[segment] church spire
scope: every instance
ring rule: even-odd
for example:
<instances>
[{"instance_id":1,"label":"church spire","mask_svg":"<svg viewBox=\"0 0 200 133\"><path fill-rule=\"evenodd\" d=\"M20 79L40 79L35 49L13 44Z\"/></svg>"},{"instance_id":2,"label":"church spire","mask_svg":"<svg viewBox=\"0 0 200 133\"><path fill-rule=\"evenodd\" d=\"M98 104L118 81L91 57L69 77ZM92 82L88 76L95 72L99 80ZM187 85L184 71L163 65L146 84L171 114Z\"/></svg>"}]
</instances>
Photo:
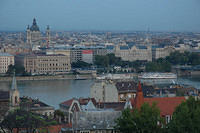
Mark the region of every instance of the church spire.
<instances>
[{"instance_id":1,"label":"church spire","mask_svg":"<svg viewBox=\"0 0 200 133\"><path fill-rule=\"evenodd\" d=\"M12 82L11 90L17 90L17 86L15 74L15 69L14 72Z\"/></svg>"},{"instance_id":2,"label":"church spire","mask_svg":"<svg viewBox=\"0 0 200 133\"><path fill-rule=\"evenodd\" d=\"M136 95L136 99L135 102L136 102L135 106L137 109L141 109L139 108L143 105L141 104L144 104L144 100L143 93L141 85L141 84L139 81L138 88Z\"/></svg>"}]
</instances>

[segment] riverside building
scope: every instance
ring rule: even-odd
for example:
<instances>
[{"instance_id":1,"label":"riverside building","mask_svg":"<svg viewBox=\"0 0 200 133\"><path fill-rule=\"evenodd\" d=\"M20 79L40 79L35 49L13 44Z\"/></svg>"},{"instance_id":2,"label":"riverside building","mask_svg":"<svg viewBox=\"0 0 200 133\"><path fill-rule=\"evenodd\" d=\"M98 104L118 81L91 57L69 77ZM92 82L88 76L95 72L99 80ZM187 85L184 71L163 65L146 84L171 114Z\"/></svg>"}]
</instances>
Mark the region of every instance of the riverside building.
<instances>
[{"instance_id":1,"label":"riverside building","mask_svg":"<svg viewBox=\"0 0 200 133\"><path fill-rule=\"evenodd\" d=\"M134 61L138 60L145 61L152 61L152 51L151 46L135 46L129 47L129 46L125 44L120 44L122 45L117 45L115 49L115 56L120 57L123 59L121 60L130 61Z\"/></svg>"},{"instance_id":2,"label":"riverside building","mask_svg":"<svg viewBox=\"0 0 200 133\"><path fill-rule=\"evenodd\" d=\"M9 65L14 65L14 56L10 54L6 53L0 53L0 74L5 74L7 72Z\"/></svg>"}]
</instances>

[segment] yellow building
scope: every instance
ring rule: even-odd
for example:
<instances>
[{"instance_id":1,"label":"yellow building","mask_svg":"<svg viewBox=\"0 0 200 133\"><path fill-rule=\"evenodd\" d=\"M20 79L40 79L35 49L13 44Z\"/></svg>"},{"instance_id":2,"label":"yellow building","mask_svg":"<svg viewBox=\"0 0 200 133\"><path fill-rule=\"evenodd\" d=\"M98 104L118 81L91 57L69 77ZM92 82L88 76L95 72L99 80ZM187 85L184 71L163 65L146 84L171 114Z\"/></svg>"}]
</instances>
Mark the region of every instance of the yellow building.
<instances>
[{"instance_id":1,"label":"yellow building","mask_svg":"<svg viewBox=\"0 0 200 133\"><path fill-rule=\"evenodd\" d=\"M69 57L65 55L57 54L45 55L47 54L40 54L36 55L29 55L24 57L24 66L26 71L32 74L61 74L69 72L71 69L71 65L69 59Z\"/></svg>"}]
</instances>

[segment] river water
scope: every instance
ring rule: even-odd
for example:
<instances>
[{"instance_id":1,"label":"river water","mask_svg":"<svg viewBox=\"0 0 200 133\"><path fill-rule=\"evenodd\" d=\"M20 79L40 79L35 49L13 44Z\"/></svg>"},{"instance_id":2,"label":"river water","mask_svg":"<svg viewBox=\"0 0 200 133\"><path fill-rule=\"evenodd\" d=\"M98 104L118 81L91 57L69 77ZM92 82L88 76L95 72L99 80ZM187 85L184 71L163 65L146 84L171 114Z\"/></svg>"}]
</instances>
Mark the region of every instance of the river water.
<instances>
[{"instance_id":1,"label":"river water","mask_svg":"<svg viewBox=\"0 0 200 133\"><path fill-rule=\"evenodd\" d=\"M34 98L38 98L42 101L50 105L55 107L56 109L59 107L59 103L74 97L76 98L83 97L89 97L90 95L90 88L94 82L94 80L51 80L47 81L18 81L17 83L19 91L21 96L28 96ZM176 83L190 85L200 89L200 76L196 77L183 77L179 78L175 81ZM11 86L11 82L0 82L0 90L8 90ZM172 83L174 82L173 80Z\"/></svg>"},{"instance_id":2,"label":"river water","mask_svg":"<svg viewBox=\"0 0 200 133\"><path fill-rule=\"evenodd\" d=\"M34 98L38 98L42 101L50 105L55 107L56 109L59 107L59 103L60 103L71 98L88 97L90 96L90 88L94 81L92 80L51 80L47 81L17 81L18 91L19 89L20 95L21 96L28 96ZM0 90L8 90L10 87L11 89L11 82L0 82Z\"/></svg>"}]
</instances>

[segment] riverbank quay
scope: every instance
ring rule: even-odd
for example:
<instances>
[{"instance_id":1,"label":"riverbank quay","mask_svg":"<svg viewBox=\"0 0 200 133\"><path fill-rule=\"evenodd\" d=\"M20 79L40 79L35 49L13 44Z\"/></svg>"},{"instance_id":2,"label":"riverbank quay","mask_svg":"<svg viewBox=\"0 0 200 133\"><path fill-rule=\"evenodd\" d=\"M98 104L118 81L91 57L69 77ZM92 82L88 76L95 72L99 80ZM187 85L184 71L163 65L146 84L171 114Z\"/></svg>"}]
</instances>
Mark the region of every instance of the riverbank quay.
<instances>
[{"instance_id":1,"label":"riverbank quay","mask_svg":"<svg viewBox=\"0 0 200 133\"><path fill-rule=\"evenodd\" d=\"M199 76L200 74L200 65L194 66L186 66L182 65L184 66L173 66L172 68L172 72L176 73L178 76Z\"/></svg>"},{"instance_id":2,"label":"riverbank quay","mask_svg":"<svg viewBox=\"0 0 200 133\"><path fill-rule=\"evenodd\" d=\"M81 80L86 79L93 79L97 77L95 77L91 74L81 74L77 76L78 75L69 74L67 75L44 75L40 76L42 75L38 76L40 75L35 76L37 75L33 76L16 76L17 81L22 81L37 80L57 80L70 79L79 80L83 79ZM0 77L0 82L3 81L12 81L12 76L10 77L4 77L6 76L2 77L4 76Z\"/></svg>"}]
</instances>

